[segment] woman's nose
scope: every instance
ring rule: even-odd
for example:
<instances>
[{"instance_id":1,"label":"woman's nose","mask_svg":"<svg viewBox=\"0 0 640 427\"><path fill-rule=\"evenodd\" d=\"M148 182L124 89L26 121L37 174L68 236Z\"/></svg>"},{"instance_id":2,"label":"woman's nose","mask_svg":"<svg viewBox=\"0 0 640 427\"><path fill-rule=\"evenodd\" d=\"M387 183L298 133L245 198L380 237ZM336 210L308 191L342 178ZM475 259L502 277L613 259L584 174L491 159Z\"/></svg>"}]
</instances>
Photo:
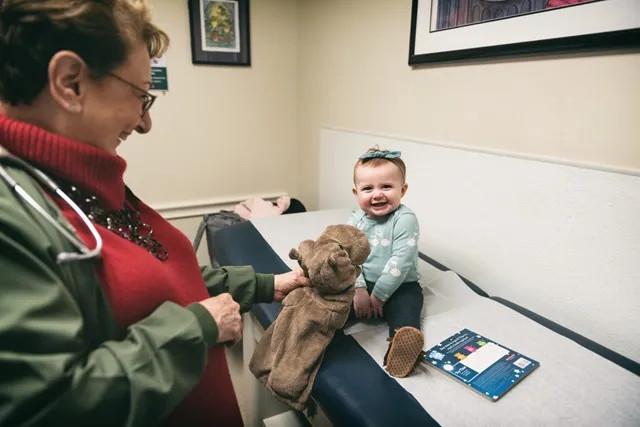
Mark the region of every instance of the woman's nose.
<instances>
[{"instance_id":1,"label":"woman's nose","mask_svg":"<svg viewBox=\"0 0 640 427\"><path fill-rule=\"evenodd\" d=\"M152 125L152 121L148 111L147 110L142 116L138 125L135 129L138 133L143 134L148 133L151 129Z\"/></svg>"}]
</instances>

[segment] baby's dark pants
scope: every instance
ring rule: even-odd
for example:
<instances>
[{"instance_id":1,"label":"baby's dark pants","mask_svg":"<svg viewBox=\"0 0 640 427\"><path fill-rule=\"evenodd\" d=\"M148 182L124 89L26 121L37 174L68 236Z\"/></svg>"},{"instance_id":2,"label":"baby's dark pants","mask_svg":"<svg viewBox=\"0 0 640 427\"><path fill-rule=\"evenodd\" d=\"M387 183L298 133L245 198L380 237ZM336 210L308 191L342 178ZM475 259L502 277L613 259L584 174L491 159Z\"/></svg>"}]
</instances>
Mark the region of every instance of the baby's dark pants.
<instances>
[{"instance_id":1,"label":"baby's dark pants","mask_svg":"<svg viewBox=\"0 0 640 427\"><path fill-rule=\"evenodd\" d=\"M389 337L393 336L396 330L404 326L410 326L420 330L421 326L420 318L423 304L423 298L422 289L419 282L403 282L399 287L384 304L383 309L383 317L389 328ZM370 295L376 283L367 282L367 290ZM356 317L352 306L349 317L352 319Z\"/></svg>"}]
</instances>

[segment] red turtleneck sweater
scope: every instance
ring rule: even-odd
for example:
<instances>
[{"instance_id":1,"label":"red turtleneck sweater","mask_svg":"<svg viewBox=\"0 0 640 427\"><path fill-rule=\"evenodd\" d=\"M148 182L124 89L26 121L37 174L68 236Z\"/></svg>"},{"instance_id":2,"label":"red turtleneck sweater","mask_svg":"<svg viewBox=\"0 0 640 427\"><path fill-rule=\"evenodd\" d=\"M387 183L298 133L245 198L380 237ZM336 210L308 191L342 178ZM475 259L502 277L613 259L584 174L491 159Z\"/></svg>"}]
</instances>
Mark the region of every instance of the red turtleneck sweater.
<instances>
[{"instance_id":1,"label":"red turtleneck sweater","mask_svg":"<svg viewBox=\"0 0 640 427\"><path fill-rule=\"evenodd\" d=\"M209 297L194 252L187 238L147 205L137 200L127 200L123 179L126 163L121 157L112 155L98 148L62 137L32 125L0 116L0 143L13 154L29 162L54 178L61 179L95 195L105 210L119 210L126 203L138 210L142 221L152 226L154 238L161 243L168 252L168 260L160 261L145 249L98 225L97 229L105 242L98 267L99 275L116 320L122 329L148 316L163 302L169 300L184 306ZM201 380L170 417L168 424L184 426L241 426L242 421L230 377L223 347L210 347L207 366ZM68 206L60 204L61 210L90 248L94 242L85 226Z\"/></svg>"}]
</instances>

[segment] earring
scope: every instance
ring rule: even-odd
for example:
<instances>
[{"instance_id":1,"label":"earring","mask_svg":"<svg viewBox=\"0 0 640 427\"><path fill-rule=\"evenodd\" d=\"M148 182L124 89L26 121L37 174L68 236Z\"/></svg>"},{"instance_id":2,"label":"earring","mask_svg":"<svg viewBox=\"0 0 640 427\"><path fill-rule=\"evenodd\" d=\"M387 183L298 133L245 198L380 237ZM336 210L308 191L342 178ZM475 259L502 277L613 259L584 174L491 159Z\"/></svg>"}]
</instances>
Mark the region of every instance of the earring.
<instances>
[{"instance_id":1,"label":"earring","mask_svg":"<svg viewBox=\"0 0 640 427\"><path fill-rule=\"evenodd\" d=\"M76 113L80 112L81 111L81 107L79 103L75 102L73 102L68 104L68 108L71 112Z\"/></svg>"}]
</instances>

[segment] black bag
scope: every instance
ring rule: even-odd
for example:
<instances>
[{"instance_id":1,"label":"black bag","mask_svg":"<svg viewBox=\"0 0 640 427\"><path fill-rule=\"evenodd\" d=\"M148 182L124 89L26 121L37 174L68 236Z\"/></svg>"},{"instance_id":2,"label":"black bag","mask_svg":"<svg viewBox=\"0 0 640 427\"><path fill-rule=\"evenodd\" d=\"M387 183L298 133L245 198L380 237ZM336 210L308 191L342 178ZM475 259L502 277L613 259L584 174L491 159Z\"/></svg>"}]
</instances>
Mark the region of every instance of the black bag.
<instances>
[{"instance_id":1,"label":"black bag","mask_svg":"<svg viewBox=\"0 0 640 427\"><path fill-rule=\"evenodd\" d=\"M231 211L222 210L212 214L207 214L203 216L203 219L199 226L193 243L194 251L197 251L200 245L202 237L205 231L207 231L207 245L212 267L219 267L219 263L215 259L212 242L213 242L212 236L221 229L238 223L246 221L237 214Z\"/></svg>"},{"instance_id":2,"label":"black bag","mask_svg":"<svg viewBox=\"0 0 640 427\"><path fill-rule=\"evenodd\" d=\"M218 212L204 215L196 233L193 243L194 251L198 250L204 233L207 232L207 245L212 267L220 267L215 258L213 242L213 237L217 231L232 225L247 221L232 211L222 210ZM283 214L297 213L306 212L306 207L298 199L292 198L289 207Z\"/></svg>"}]
</instances>

